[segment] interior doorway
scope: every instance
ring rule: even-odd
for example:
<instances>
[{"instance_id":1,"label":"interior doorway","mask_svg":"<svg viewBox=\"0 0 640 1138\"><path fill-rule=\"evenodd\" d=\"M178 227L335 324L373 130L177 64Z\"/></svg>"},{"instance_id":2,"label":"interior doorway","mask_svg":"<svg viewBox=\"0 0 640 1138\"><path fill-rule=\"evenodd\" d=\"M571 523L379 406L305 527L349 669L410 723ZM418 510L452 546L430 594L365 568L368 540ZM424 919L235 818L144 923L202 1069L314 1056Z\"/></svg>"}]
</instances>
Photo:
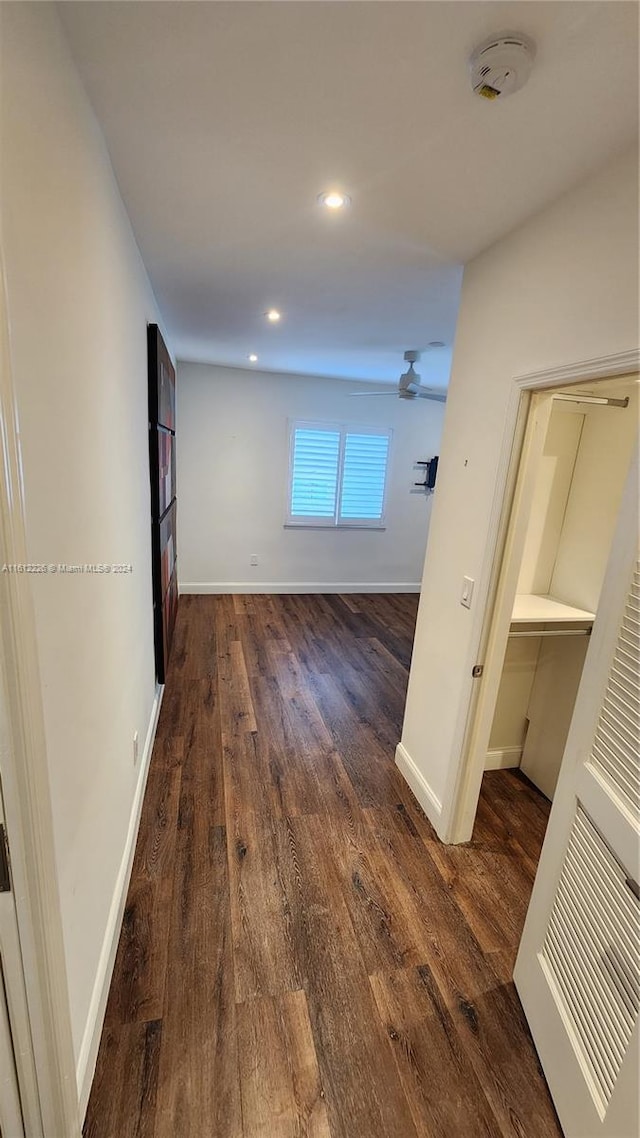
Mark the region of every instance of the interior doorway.
<instances>
[{"instance_id":1,"label":"interior doorway","mask_svg":"<svg viewBox=\"0 0 640 1138\"><path fill-rule=\"evenodd\" d=\"M485 771L512 767L552 802L587 652L624 487L637 436L639 380L637 374L536 392L531 399L497 579L496 598L486 635L483 679L468 733L467 757L458 806L458 822L471 833Z\"/></svg>"}]
</instances>

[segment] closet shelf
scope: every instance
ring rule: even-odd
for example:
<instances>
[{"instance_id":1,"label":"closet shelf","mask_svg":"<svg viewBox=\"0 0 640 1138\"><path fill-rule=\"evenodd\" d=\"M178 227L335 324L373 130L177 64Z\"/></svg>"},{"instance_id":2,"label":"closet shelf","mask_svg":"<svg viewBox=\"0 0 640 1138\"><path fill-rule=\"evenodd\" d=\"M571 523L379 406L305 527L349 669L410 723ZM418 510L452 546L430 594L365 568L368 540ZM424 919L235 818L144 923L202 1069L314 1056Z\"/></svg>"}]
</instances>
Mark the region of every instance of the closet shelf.
<instances>
[{"instance_id":1,"label":"closet shelf","mask_svg":"<svg viewBox=\"0 0 640 1138\"><path fill-rule=\"evenodd\" d=\"M525 594L516 594L512 617L512 624L539 622L543 624L569 622L593 623L596 615L591 612L565 604L547 595Z\"/></svg>"}]
</instances>

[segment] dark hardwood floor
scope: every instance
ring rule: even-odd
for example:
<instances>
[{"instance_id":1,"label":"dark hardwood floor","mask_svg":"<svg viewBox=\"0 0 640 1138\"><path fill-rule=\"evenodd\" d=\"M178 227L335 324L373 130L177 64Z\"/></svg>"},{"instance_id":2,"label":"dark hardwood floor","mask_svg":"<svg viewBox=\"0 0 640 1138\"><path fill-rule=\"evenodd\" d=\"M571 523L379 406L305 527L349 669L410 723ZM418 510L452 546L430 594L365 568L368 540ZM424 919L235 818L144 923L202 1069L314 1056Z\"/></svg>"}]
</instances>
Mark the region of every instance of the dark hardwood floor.
<instances>
[{"instance_id":1,"label":"dark hardwood floor","mask_svg":"<svg viewBox=\"0 0 640 1138\"><path fill-rule=\"evenodd\" d=\"M473 842L463 847L442 847L393 763L400 730L418 598L408 595L182 597L182 601L85 1132L87 1138L505 1138L557 1138L561 1133L513 985L512 968L547 818L548 804L527 782L504 770L486 775Z\"/></svg>"}]
</instances>

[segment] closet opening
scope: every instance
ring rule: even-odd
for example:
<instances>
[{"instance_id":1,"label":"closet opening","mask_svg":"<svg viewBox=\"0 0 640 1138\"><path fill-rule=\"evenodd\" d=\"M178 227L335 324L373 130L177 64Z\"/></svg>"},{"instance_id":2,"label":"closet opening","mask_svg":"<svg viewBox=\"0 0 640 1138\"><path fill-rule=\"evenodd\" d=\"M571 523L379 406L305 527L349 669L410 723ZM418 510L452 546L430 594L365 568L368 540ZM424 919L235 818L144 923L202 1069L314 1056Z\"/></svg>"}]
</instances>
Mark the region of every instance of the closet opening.
<instances>
[{"instance_id":1,"label":"closet opening","mask_svg":"<svg viewBox=\"0 0 640 1138\"><path fill-rule=\"evenodd\" d=\"M546 816L555 791L589 643L626 480L637 439L639 380L637 375L590 382L536 394L532 400L504 548L493 618L487 641L484 667L491 677L475 711L476 732L471 734L467 773L467 809L474 809L471 786L482 787L483 800L501 791L501 776L493 773L504 770L509 789L540 796L541 813ZM505 646L504 626L494 635L502 589L502 606L513 598Z\"/></svg>"}]
</instances>

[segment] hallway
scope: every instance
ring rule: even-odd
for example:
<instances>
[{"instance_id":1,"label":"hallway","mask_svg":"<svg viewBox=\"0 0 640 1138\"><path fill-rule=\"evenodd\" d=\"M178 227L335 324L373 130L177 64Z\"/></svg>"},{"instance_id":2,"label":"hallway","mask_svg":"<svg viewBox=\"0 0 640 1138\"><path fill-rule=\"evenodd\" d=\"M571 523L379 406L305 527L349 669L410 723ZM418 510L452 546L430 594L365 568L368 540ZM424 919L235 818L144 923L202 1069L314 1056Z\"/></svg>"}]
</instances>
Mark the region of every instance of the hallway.
<instances>
[{"instance_id":1,"label":"hallway","mask_svg":"<svg viewBox=\"0 0 640 1138\"><path fill-rule=\"evenodd\" d=\"M399 738L418 597L416 595L182 596L172 658L149 777L132 877L85 1131L85 1138L558 1138L561 1133L510 977L548 815L547 801L511 771L495 771L485 778L473 843L462 847L442 847L393 763Z\"/></svg>"}]
</instances>

